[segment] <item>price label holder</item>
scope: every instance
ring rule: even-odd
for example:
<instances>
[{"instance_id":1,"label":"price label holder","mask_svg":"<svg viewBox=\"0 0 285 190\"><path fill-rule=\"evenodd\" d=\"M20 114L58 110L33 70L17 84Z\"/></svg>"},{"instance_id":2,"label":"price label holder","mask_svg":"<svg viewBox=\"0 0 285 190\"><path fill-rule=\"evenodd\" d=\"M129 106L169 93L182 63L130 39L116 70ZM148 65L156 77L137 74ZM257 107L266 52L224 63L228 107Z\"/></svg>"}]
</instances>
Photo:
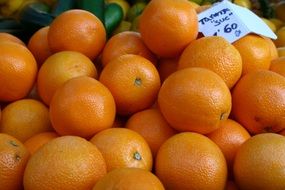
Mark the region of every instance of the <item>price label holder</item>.
<instances>
[{"instance_id":1,"label":"price label holder","mask_svg":"<svg viewBox=\"0 0 285 190\"><path fill-rule=\"evenodd\" d=\"M215 4L210 8L198 14L199 26L199 32L203 33L204 36L221 36L228 40L231 43L237 40L250 33L254 33L260 35L274 39L278 38L271 29L266 25L264 21L251 11L248 9L234 4L226 0Z\"/></svg>"}]
</instances>

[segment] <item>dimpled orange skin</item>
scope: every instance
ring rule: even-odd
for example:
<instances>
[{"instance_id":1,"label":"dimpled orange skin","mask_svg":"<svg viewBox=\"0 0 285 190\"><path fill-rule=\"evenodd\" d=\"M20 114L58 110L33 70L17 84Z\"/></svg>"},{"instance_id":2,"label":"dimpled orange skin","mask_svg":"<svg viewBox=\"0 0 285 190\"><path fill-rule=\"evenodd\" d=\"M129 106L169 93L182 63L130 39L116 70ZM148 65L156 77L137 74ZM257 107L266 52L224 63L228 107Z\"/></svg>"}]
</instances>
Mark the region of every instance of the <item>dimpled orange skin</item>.
<instances>
[{"instance_id":1,"label":"dimpled orange skin","mask_svg":"<svg viewBox=\"0 0 285 190\"><path fill-rule=\"evenodd\" d=\"M52 52L57 52L65 50L77 51L82 53L88 57L92 60L96 58L103 48L105 44L106 40L106 32L103 23L93 14L87 11L83 10L75 9L65 11L65 12L56 17L50 25L50 28L48 34L48 43L50 48Z\"/></svg>"},{"instance_id":2,"label":"dimpled orange skin","mask_svg":"<svg viewBox=\"0 0 285 190\"><path fill-rule=\"evenodd\" d=\"M35 152L28 162L24 174L24 190L83 190L92 189L95 183L107 173L105 160L99 150L91 143L85 139L75 136L62 136L52 140Z\"/></svg>"},{"instance_id":3,"label":"dimpled orange skin","mask_svg":"<svg viewBox=\"0 0 285 190\"><path fill-rule=\"evenodd\" d=\"M272 131L274 132L278 132L285 128L285 119L284 115L285 105L285 78L278 74L271 71L261 70L256 72L250 73L241 78L235 87L232 92L233 107L232 112L235 119L247 129L250 133L255 134Z\"/></svg>"},{"instance_id":4,"label":"dimpled orange skin","mask_svg":"<svg viewBox=\"0 0 285 190\"><path fill-rule=\"evenodd\" d=\"M17 190L22 189L22 186L24 171L30 155L29 154L28 150L26 149L22 143L15 138L9 135L2 133L0 133L0 175L1 189L10 190Z\"/></svg>"},{"instance_id":5,"label":"dimpled orange skin","mask_svg":"<svg viewBox=\"0 0 285 190\"><path fill-rule=\"evenodd\" d=\"M0 84L1 88L0 95L0 101L14 101L22 98L26 96L32 88L33 85L36 78L37 70L37 64L35 59L31 52L27 48L22 45L12 42L0 42L0 47L1 51L0 58Z\"/></svg>"},{"instance_id":6,"label":"dimpled orange skin","mask_svg":"<svg viewBox=\"0 0 285 190\"><path fill-rule=\"evenodd\" d=\"M90 77L82 76L75 78L71 79L58 89L55 94L51 102L50 107L50 114L51 122L56 131L61 135L74 135L84 137L86 138L91 137L96 133L104 129L111 127L114 121L116 109L114 100L112 95L108 89L105 86L95 79Z\"/></svg>"},{"instance_id":7,"label":"dimpled orange skin","mask_svg":"<svg viewBox=\"0 0 285 190\"><path fill-rule=\"evenodd\" d=\"M242 59L237 49L222 37L216 36L211 36L209 37L204 37L194 41L187 46L180 57L178 65L178 69L183 69L189 67L201 67L209 69L213 71L219 75L226 83L229 88L232 88L239 79L241 75L242 71Z\"/></svg>"},{"instance_id":8,"label":"dimpled orange skin","mask_svg":"<svg viewBox=\"0 0 285 190\"><path fill-rule=\"evenodd\" d=\"M231 110L231 95L229 90L222 78L212 71L204 68L196 68L188 68L177 71L170 75L163 83L158 95L158 105L164 117L173 128L179 131L191 131L206 134L211 132L218 128L221 121L227 119Z\"/></svg>"},{"instance_id":9,"label":"dimpled orange skin","mask_svg":"<svg viewBox=\"0 0 285 190\"><path fill-rule=\"evenodd\" d=\"M221 151L217 145L207 137L197 133L188 132L184 132L173 136L166 141L160 148L157 155L155 165L155 173L164 185L166 189L180 190L181 189L197 190L201 189L222 190L226 186L227 172L227 168L226 161Z\"/></svg>"},{"instance_id":10,"label":"dimpled orange skin","mask_svg":"<svg viewBox=\"0 0 285 190\"><path fill-rule=\"evenodd\" d=\"M279 74L285 77L285 57L280 57L272 61L270 66L270 70Z\"/></svg>"},{"instance_id":11,"label":"dimpled orange skin","mask_svg":"<svg viewBox=\"0 0 285 190\"><path fill-rule=\"evenodd\" d=\"M252 137L243 144L238 151L235 158L234 167L234 173L235 183L238 185L239 189L246 190L284 190L285 186L285 175L284 171L285 165L285 140L284 136L278 134L272 133L262 133L264 134L259 134Z\"/></svg>"},{"instance_id":12,"label":"dimpled orange skin","mask_svg":"<svg viewBox=\"0 0 285 190\"><path fill-rule=\"evenodd\" d=\"M195 10L190 3L186 0L152 0L145 8L140 18L139 29L140 32L144 41L150 50L156 54L162 57L174 57L179 55L182 51L192 40L196 39L198 32L198 21L197 14Z\"/></svg>"}]
</instances>

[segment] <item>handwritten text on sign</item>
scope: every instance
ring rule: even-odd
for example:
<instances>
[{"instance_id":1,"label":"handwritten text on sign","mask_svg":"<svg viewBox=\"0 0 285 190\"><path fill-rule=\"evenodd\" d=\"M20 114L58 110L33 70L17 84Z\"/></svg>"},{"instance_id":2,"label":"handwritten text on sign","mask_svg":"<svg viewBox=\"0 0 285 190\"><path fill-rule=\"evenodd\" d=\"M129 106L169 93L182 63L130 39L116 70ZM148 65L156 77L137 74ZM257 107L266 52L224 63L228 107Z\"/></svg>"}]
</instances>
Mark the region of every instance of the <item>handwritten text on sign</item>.
<instances>
[{"instance_id":1,"label":"handwritten text on sign","mask_svg":"<svg viewBox=\"0 0 285 190\"><path fill-rule=\"evenodd\" d=\"M222 36L228 40L229 42L233 42L247 34L247 32L246 28L243 24L237 17L232 10L228 7L216 5L217 6L212 7L210 11L206 11L199 14L199 30L206 36Z\"/></svg>"}]
</instances>

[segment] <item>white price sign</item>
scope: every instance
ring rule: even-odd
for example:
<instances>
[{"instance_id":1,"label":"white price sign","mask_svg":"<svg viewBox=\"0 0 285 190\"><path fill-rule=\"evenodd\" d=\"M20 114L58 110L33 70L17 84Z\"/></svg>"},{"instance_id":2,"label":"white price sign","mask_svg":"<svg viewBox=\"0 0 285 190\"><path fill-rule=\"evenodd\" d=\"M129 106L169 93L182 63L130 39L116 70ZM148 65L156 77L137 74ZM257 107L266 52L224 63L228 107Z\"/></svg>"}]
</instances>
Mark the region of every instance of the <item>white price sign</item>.
<instances>
[{"instance_id":1,"label":"white price sign","mask_svg":"<svg viewBox=\"0 0 285 190\"><path fill-rule=\"evenodd\" d=\"M199 22L199 31L203 33L206 36L221 36L228 40L231 43L250 33L254 33L268 37L273 39L277 38L275 34L271 30L261 19L248 9L238 6L228 1L225 1L218 3L213 6L205 11L200 13L198 16Z\"/></svg>"}]
</instances>

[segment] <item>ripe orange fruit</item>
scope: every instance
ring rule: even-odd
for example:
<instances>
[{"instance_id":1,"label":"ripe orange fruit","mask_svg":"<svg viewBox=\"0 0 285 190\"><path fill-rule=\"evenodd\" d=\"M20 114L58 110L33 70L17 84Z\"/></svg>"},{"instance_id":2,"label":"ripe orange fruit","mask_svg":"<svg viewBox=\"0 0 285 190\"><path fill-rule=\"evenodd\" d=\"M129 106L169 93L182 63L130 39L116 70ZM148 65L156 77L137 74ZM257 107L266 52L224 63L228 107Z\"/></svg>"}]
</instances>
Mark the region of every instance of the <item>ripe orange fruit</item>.
<instances>
[{"instance_id":1,"label":"ripe orange fruit","mask_svg":"<svg viewBox=\"0 0 285 190\"><path fill-rule=\"evenodd\" d=\"M48 108L41 102L36 100L30 99L23 99L11 103L6 106L2 111L2 117L0 123L0 132L8 134L15 137L22 142L25 142L29 138L39 133L53 130L50 121Z\"/></svg>"},{"instance_id":2,"label":"ripe orange fruit","mask_svg":"<svg viewBox=\"0 0 285 190\"><path fill-rule=\"evenodd\" d=\"M22 189L22 181L25 168L27 162L29 158L29 152L21 142L15 138L9 135L2 133L0 133L0 173L1 189L10 190L15 190Z\"/></svg>"},{"instance_id":3,"label":"ripe orange fruit","mask_svg":"<svg viewBox=\"0 0 285 190\"><path fill-rule=\"evenodd\" d=\"M152 168L152 156L151 151L147 143L141 135L136 132L129 129L123 128L111 128L102 131L93 136L90 141L91 143L95 144L102 154L106 162L107 166L107 170L108 172L114 169L119 168L131 167L144 169L150 171Z\"/></svg>"},{"instance_id":4,"label":"ripe orange fruit","mask_svg":"<svg viewBox=\"0 0 285 190\"><path fill-rule=\"evenodd\" d=\"M152 109L147 109L136 113L131 116L128 120L125 126L127 128L137 132L138 133L145 139L151 149L152 153L152 154L155 158L157 152L159 148L165 141L176 133L176 132L167 122L159 110L151 108Z\"/></svg>"},{"instance_id":5,"label":"ripe orange fruit","mask_svg":"<svg viewBox=\"0 0 285 190\"><path fill-rule=\"evenodd\" d=\"M219 127L220 122L227 119L231 110L231 95L229 90L222 78L212 71L204 68L187 68L175 72L168 77L161 86L158 96L158 105L164 117L173 128L179 131L192 131L204 134L210 133Z\"/></svg>"},{"instance_id":6,"label":"ripe orange fruit","mask_svg":"<svg viewBox=\"0 0 285 190\"><path fill-rule=\"evenodd\" d=\"M96 68L90 59L84 55L78 52L72 51L63 51L54 54L47 59L41 67L38 74L37 82L37 86L38 92L41 98L45 104L49 105L52 98L56 90L67 81L72 78L80 76L87 76L97 78L97 72Z\"/></svg>"},{"instance_id":7,"label":"ripe orange fruit","mask_svg":"<svg viewBox=\"0 0 285 190\"><path fill-rule=\"evenodd\" d=\"M200 134L189 132L184 132L173 136L166 141L160 148L157 155L155 165L155 173L164 185L166 189L203 189L220 190L225 188L227 176L227 168L226 161L221 151L217 145L208 138Z\"/></svg>"},{"instance_id":8,"label":"ripe orange fruit","mask_svg":"<svg viewBox=\"0 0 285 190\"><path fill-rule=\"evenodd\" d=\"M284 189L285 185L285 176L284 172L285 162L285 140L284 136L278 134L268 133L259 134L252 137L243 144L237 152L234 164L234 174L236 183L240 189L251 189L270 190L268 189L280 190Z\"/></svg>"},{"instance_id":9,"label":"ripe orange fruit","mask_svg":"<svg viewBox=\"0 0 285 190\"><path fill-rule=\"evenodd\" d=\"M233 163L236 153L239 148L246 140L250 138L250 135L244 127L238 123L233 120L229 119L226 120L220 123L220 127L216 130L207 135L209 138L217 144L223 153L225 157L227 162L228 168L230 170L232 169Z\"/></svg>"},{"instance_id":10,"label":"ripe orange fruit","mask_svg":"<svg viewBox=\"0 0 285 190\"><path fill-rule=\"evenodd\" d=\"M41 28L32 35L28 42L28 44L27 46L34 56L36 60L38 65L41 66L44 62L52 53L49 47L47 37L49 29L49 25L45 27Z\"/></svg>"},{"instance_id":11,"label":"ripe orange fruit","mask_svg":"<svg viewBox=\"0 0 285 190\"><path fill-rule=\"evenodd\" d=\"M159 74L155 66L148 60L138 55L128 54L119 57L111 61L105 66L100 75L99 79L111 92L115 100L116 104L116 110L118 114L123 115L130 115L136 112L140 111L149 107L155 102L161 84L160 81Z\"/></svg>"},{"instance_id":12,"label":"ripe orange fruit","mask_svg":"<svg viewBox=\"0 0 285 190\"><path fill-rule=\"evenodd\" d=\"M282 57L278 58L272 61L270 66L270 70L279 74L285 77L285 57Z\"/></svg>"},{"instance_id":13,"label":"ripe orange fruit","mask_svg":"<svg viewBox=\"0 0 285 190\"><path fill-rule=\"evenodd\" d=\"M72 9L65 12L56 17L50 25L50 28L48 34L48 43L50 48L53 52L57 52L66 50L77 51L82 53L88 57L92 60L96 58L105 45L106 39L106 32L104 26L100 20L93 14L87 11L83 10Z\"/></svg>"},{"instance_id":14,"label":"ripe orange fruit","mask_svg":"<svg viewBox=\"0 0 285 190\"><path fill-rule=\"evenodd\" d=\"M82 138L74 136L63 136L52 140L40 148L30 159L27 164L24 175L24 186L25 190L40 190L62 189L60 190L69 189L84 190L92 188L98 180L102 178L106 173L106 164L101 153L93 144Z\"/></svg>"},{"instance_id":15,"label":"ripe orange fruit","mask_svg":"<svg viewBox=\"0 0 285 190\"><path fill-rule=\"evenodd\" d=\"M281 27L281 28L277 30L276 35L277 35L277 39L275 40L274 41L274 42L277 48L278 47L284 47L285 45L285 26Z\"/></svg>"},{"instance_id":16,"label":"ripe orange fruit","mask_svg":"<svg viewBox=\"0 0 285 190\"><path fill-rule=\"evenodd\" d=\"M242 69L242 60L240 55L236 48L223 38L224 37L215 36L209 37L204 37L194 41L187 46L180 57L178 65L178 69L183 69L189 67L201 67L209 69L213 71L219 75L225 82L229 88L232 88L239 79L241 75Z\"/></svg>"},{"instance_id":17,"label":"ripe orange fruit","mask_svg":"<svg viewBox=\"0 0 285 190\"><path fill-rule=\"evenodd\" d=\"M124 190L164 190L164 188L162 184L158 178L153 174L150 172L143 169L137 168L118 168L120 169L115 169L110 172L97 182L93 189L91 190L107 190L111 189Z\"/></svg>"},{"instance_id":18,"label":"ripe orange fruit","mask_svg":"<svg viewBox=\"0 0 285 190\"><path fill-rule=\"evenodd\" d=\"M264 37L264 38L266 41L268 43L271 56L271 61L279 57L278 55L278 51L274 43L270 38Z\"/></svg>"},{"instance_id":19,"label":"ripe orange fruit","mask_svg":"<svg viewBox=\"0 0 285 190\"><path fill-rule=\"evenodd\" d=\"M34 83L36 77L37 71L37 64L35 59L30 51L25 47L16 43L10 42L0 42L0 47L1 51L0 58L0 84L1 88L0 95L0 101L14 101L23 98L28 94L32 87Z\"/></svg>"},{"instance_id":20,"label":"ripe orange fruit","mask_svg":"<svg viewBox=\"0 0 285 190\"><path fill-rule=\"evenodd\" d=\"M280 47L278 48L277 49L279 58L280 57L285 56L285 47Z\"/></svg>"},{"instance_id":21,"label":"ripe orange fruit","mask_svg":"<svg viewBox=\"0 0 285 190\"><path fill-rule=\"evenodd\" d=\"M102 55L102 63L105 67L107 63L116 58L122 55L128 54L132 54L139 55L147 59L153 63L154 64L156 64L156 58L154 54L148 49L142 40L140 33L132 31L126 31L117 34L111 37L107 42L103 50Z\"/></svg>"},{"instance_id":22,"label":"ripe orange fruit","mask_svg":"<svg viewBox=\"0 0 285 190\"><path fill-rule=\"evenodd\" d=\"M31 154L32 155L41 147L48 142L53 139L60 136L57 133L53 132L42 132L44 133L39 133L31 137L24 142L25 147L26 147Z\"/></svg>"},{"instance_id":23,"label":"ripe orange fruit","mask_svg":"<svg viewBox=\"0 0 285 190\"><path fill-rule=\"evenodd\" d=\"M19 44L25 46L25 44L22 40L15 36L9 33L4 32L0 32L0 42L8 41L9 42L14 42Z\"/></svg>"},{"instance_id":24,"label":"ripe orange fruit","mask_svg":"<svg viewBox=\"0 0 285 190\"><path fill-rule=\"evenodd\" d=\"M158 67L157 67L160 77L162 83L170 74L171 74L177 70L178 60L179 62L179 57L175 57L177 58L162 58L159 60Z\"/></svg>"},{"instance_id":25,"label":"ripe orange fruit","mask_svg":"<svg viewBox=\"0 0 285 190\"><path fill-rule=\"evenodd\" d=\"M285 92L285 78L282 76L271 71L264 70L260 70L246 75L242 77L233 90L232 94L233 106L232 110L234 118L250 132L254 134L265 132L278 132L285 128L285 119L284 115L285 105L285 100L284 96Z\"/></svg>"},{"instance_id":26,"label":"ripe orange fruit","mask_svg":"<svg viewBox=\"0 0 285 190\"><path fill-rule=\"evenodd\" d=\"M242 58L242 75L244 75L250 72L257 71L255 70L263 69L268 70L270 66L270 62L272 58L271 56L271 52L270 48L266 39L260 36L253 34L249 34L234 42L233 44L238 50Z\"/></svg>"},{"instance_id":27,"label":"ripe orange fruit","mask_svg":"<svg viewBox=\"0 0 285 190\"><path fill-rule=\"evenodd\" d=\"M112 95L108 89L101 83L95 79L85 76L81 76L69 80L57 90L51 102L50 107L50 115L52 124L58 134L63 135L74 135L86 138L90 138L96 133L104 129L110 128L114 122L115 116L115 104L114 99Z\"/></svg>"},{"instance_id":28,"label":"ripe orange fruit","mask_svg":"<svg viewBox=\"0 0 285 190\"><path fill-rule=\"evenodd\" d=\"M198 21L197 14L191 3L186 0L153 0L148 3L141 15L139 25L139 30L145 43L150 50L159 56L164 57L175 57L179 55L187 45L197 37L198 31Z\"/></svg>"}]
</instances>

